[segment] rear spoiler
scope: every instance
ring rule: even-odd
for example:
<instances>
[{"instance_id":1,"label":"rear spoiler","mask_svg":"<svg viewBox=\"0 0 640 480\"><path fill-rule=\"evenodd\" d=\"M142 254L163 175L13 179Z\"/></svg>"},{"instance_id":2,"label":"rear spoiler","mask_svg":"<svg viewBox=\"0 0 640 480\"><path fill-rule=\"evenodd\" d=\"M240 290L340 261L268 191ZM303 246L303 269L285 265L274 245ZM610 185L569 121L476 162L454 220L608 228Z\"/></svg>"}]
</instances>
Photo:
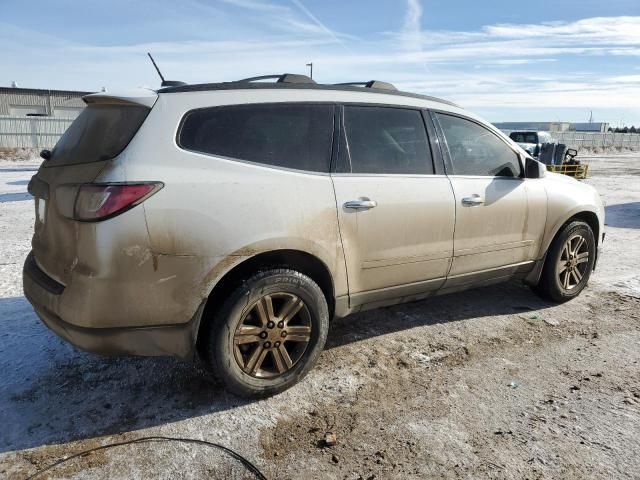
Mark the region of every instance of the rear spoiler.
<instances>
[{"instance_id":1,"label":"rear spoiler","mask_svg":"<svg viewBox=\"0 0 640 480\"><path fill-rule=\"evenodd\" d=\"M110 92L100 92L87 95L82 98L87 105L94 104L129 105L138 105L152 108L156 101L157 101L158 95L154 90L141 88L139 89L117 90Z\"/></svg>"}]
</instances>

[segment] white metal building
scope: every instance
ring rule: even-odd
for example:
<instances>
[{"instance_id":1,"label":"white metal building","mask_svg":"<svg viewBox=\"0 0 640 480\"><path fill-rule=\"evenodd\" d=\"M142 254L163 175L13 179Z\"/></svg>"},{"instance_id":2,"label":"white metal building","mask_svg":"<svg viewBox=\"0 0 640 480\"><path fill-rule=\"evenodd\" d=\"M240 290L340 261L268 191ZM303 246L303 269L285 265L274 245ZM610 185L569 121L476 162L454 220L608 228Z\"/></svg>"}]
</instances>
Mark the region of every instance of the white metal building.
<instances>
[{"instance_id":1,"label":"white metal building","mask_svg":"<svg viewBox=\"0 0 640 480\"><path fill-rule=\"evenodd\" d=\"M516 130L549 131L547 132L568 132L572 131L581 132L597 132L604 133L608 131L609 125L610 124L601 122L581 123L559 122L498 122L494 124L498 129L511 131Z\"/></svg>"},{"instance_id":2,"label":"white metal building","mask_svg":"<svg viewBox=\"0 0 640 480\"><path fill-rule=\"evenodd\" d=\"M91 92L86 92L40 89L33 89L6 87L0 87L0 116L19 117L47 117L73 119L78 116L85 105L81 97Z\"/></svg>"}]
</instances>

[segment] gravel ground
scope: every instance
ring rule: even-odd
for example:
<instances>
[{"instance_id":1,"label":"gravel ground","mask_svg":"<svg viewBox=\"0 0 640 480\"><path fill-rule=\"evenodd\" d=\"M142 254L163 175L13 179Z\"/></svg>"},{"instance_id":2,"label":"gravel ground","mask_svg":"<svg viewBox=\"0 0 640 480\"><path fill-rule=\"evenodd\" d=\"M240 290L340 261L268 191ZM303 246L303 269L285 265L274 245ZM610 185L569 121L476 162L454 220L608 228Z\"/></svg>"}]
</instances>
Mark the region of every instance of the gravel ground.
<instances>
[{"instance_id":1,"label":"gravel ground","mask_svg":"<svg viewBox=\"0 0 640 480\"><path fill-rule=\"evenodd\" d=\"M607 237L598 268L588 288L578 299L560 306L544 302L519 283L511 283L360 314L335 322L318 366L301 384L269 400L249 402L228 395L193 366L169 359L104 358L76 350L59 339L40 323L21 293L21 265L28 251L34 215L26 184L38 163L3 161L0 168L0 478L24 478L60 458L103 444L157 434L204 439L231 447L258 465L269 479L290 479L547 478L638 478L640 462L640 156L629 155L590 158L591 180L607 203ZM48 478L253 478L240 463L218 451L191 445L155 442L115 448L80 457L51 471ZM330 448L322 442L328 431L335 433L338 443Z\"/></svg>"}]
</instances>

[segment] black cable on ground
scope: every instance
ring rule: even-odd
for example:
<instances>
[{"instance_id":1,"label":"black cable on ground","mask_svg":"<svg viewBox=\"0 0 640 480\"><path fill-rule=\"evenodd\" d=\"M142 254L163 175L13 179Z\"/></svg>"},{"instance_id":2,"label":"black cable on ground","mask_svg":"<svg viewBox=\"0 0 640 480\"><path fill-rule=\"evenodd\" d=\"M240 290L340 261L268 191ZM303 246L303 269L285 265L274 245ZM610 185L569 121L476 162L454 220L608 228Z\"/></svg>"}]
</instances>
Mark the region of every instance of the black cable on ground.
<instances>
[{"instance_id":1,"label":"black cable on ground","mask_svg":"<svg viewBox=\"0 0 640 480\"><path fill-rule=\"evenodd\" d=\"M29 476L26 480L30 480L62 464L79 457L97 451L115 447L139 443L158 441L159 442L167 442L172 441L177 442L203 445L216 448L221 450L240 462L244 467L261 480L268 480L266 476L252 463L247 459L238 453L225 446L215 443L203 440L184 438L169 437L163 436L151 436L147 437L142 437L130 440L108 444L92 448L75 454L71 456L57 461Z\"/></svg>"}]
</instances>

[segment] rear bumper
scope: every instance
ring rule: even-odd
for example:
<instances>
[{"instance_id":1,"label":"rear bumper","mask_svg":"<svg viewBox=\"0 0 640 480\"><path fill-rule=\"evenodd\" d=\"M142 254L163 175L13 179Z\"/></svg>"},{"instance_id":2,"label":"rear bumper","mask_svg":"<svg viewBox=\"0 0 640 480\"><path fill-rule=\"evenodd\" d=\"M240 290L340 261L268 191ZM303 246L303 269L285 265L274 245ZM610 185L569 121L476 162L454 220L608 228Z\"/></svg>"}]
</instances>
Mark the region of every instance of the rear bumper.
<instances>
[{"instance_id":1,"label":"rear bumper","mask_svg":"<svg viewBox=\"0 0 640 480\"><path fill-rule=\"evenodd\" d=\"M51 278L39 268L31 252L25 262L23 270L23 286L25 295L34 308L36 313L46 326L62 338L81 349L102 355L173 356L183 359L192 359L195 351L195 342L202 310L202 305L190 321L182 324L132 327L92 328L74 325L62 319L57 313L61 297L66 287Z\"/></svg>"}]
</instances>

